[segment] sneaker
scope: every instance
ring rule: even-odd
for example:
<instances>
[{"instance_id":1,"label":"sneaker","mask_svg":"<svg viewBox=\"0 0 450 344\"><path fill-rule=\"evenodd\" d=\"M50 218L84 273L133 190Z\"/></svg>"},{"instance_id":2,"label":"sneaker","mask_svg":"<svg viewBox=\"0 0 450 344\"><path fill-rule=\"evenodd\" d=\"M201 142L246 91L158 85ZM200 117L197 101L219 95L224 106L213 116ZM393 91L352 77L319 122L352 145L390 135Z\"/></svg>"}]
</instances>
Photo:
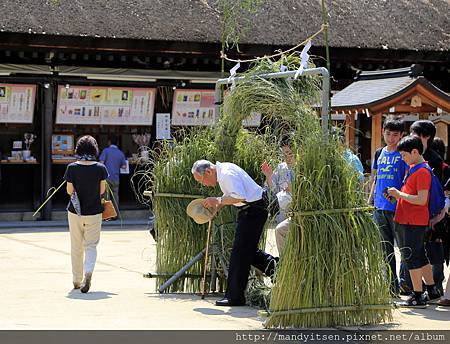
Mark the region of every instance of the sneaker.
<instances>
[{"instance_id":1,"label":"sneaker","mask_svg":"<svg viewBox=\"0 0 450 344\"><path fill-rule=\"evenodd\" d=\"M73 289L80 289L81 285L79 282L73 282Z\"/></svg>"},{"instance_id":2,"label":"sneaker","mask_svg":"<svg viewBox=\"0 0 450 344\"><path fill-rule=\"evenodd\" d=\"M422 295L423 299L427 302L430 302L435 301L440 299L442 295L438 288L435 287L430 290L426 290Z\"/></svg>"},{"instance_id":3,"label":"sneaker","mask_svg":"<svg viewBox=\"0 0 450 344\"><path fill-rule=\"evenodd\" d=\"M83 286L81 288L81 292L83 293L87 293L89 291L91 283L92 273L86 273L85 276L83 283Z\"/></svg>"},{"instance_id":4,"label":"sneaker","mask_svg":"<svg viewBox=\"0 0 450 344\"><path fill-rule=\"evenodd\" d=\"M397 305L401 307L412 308L426 308L427 304L427 303L423 297L416 297L415 295L411 295L406 301L398 302Z\"/></svg>"}]
</instances>

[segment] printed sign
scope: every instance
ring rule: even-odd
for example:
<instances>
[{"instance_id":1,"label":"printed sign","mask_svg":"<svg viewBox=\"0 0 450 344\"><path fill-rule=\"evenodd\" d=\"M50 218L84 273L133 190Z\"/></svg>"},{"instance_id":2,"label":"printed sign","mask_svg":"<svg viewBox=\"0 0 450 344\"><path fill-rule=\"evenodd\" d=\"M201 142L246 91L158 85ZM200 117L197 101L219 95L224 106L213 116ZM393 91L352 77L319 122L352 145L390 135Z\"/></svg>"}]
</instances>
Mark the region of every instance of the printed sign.
<instances>
[{"instance_id":1,"label":"printed sign","mask_svg":"<svg viewBox=\"0 0 450 344\"><path fill-rule=\"evenodd\" d=\"M156 90L153 88L136 88L102 87L74 86L67 87L60 85L58 91L58 96L56 124L83 124L120 125L136 125L151 126L153 119L154 107Z\"/></svg>"},{"instance_id":2,"label":"printed sign","mask_svg":"<svg viewBox=\"0 0 450 344\"><path fill-rule=\"evenodd\" d=\"M74 150L74 135L70 134L53 134L52 137L52 154L73 154Z\"/></svg>"},{"instance_id":3,"label":"printed sign","mask_svg":"<svg viewBox=\"0 0 450 344\"><path fill-rule=\"evenodd\" d=\"M170 139L171 137L170 124L170 113L157 113L156 116L156 138L159 139Z\"/></svg>"},{"instance_id":4,"label":"printed sign","mask_svg":"<svg viewBox=\"0 0 450 344\"><path fill-rule=\"evenodd\" d=\"M0 123L32 123L33 119L35 99L36 89L36 85L14 84L0 84Z\"/></svg>"},{"instance_id":5,"label":"printed sign","mask_svg":"<svg viewBox=\"0 0 450 344\"><path fill-rule=\"evenodd\" d=\"M209 125L213 124L215 119L214 90L187 90L183 89L174 91L172 115L172 125L184 125L186 126Z\"/></svg>"},{"instance_id":6,"label":"printed sign","mask_svg":"<svg viewBox=\"0 0 450 344\"><path fill-rule=\"evenodd\" d=\"M129 161L127 160L125 160L125 167L122 168L121 166L120 170L120 174L128 174L130 173L129 166Z\"/></svg>"},{"instance_id":7,"label":"printed sign","mask_svg":"<svg viewBox=\"0 0 450 344\"><path fill-rule=\"evenodd\" d=\"M246 127L259 127L261 123L261 119L262 117L261 113L258 113L253 111L250 113L250 117L247 118L242 121L243 126ZM227 97L230 91L227 89L226 91L225 89L224 95L225 99Z\"/></svg>"}]
</instances>

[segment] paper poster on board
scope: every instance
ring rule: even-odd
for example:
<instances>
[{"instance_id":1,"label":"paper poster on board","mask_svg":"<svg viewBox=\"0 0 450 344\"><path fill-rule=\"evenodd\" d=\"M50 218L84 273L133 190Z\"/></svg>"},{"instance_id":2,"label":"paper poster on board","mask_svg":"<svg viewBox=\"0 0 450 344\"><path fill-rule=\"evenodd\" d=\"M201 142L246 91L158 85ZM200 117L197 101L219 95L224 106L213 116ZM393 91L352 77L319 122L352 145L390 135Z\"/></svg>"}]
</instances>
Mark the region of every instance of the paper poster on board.
<instances>
[{"instance_id":1,"label":"paper poster on board","mask_svg":"<svg viewBox=\"0 0 450 344\"><path fill-rule=\"evenodd\" d=\"M215 115L215 94L214 90L192 90L178 89L174 91L172 114L172 125L195 126L202 125L206 126L214 123Z\"/></svg>"},{"instance_id":2,"label":"paper poster on board","mask_svg":"<svg viewBox=\"0 0 450 344\"><path fill-rule=\"evenodd\" d=\"M130 173L129 166L129 161L127 160L125 160L125 165L124 167L120 167L120 174L128 174Z\"/></svg>"},{"instance_id":3,"label":"paper poster on board","mask_svg":"<svg viewBox=\"0 0 450 344\"><path fill-rule=\"evenodd\" d=\"M157 113L156 116L156 139L170 139L171 137L171 130L170 125L171 127L170 113Z\"/></svg>"},{"instance_id":4,"label":"paper poster on board","mask_svg":"<svg viewBox=\"0 0 450 344\"><path fill-rule=\"evenodd\" d=\"M250 117L249 117L244 120L243 121L243 126L246 127L259 127L261 122L261 113L253 112L251 112Z\"/></svg>"},{"instance_id":5,"label":"paper poster on board","mask_svg":"<svg viewBox=\"0 0 450 344\"><path fill-rule=\"evenodd\" d=\"M156 90L153 88L137 88L73 86L67 87L60 85L58 89L58 96L56 124L87 124L110 125L152 125Z\"/></svg>"},{"instance_id":6,"label":"paper poster on board","mask_svg":"<svg viewBox=\"0 0 450 344\"><path fill-rule=\"evenodd\" d=\"M36 89L36 85L22 84L4 84L0 83L0 123L32 123L33 119L35 99Z\"/></svg>"},{"instance_id":7,"label":"paper poster on board","mask_svg":"<svg viewBox=\"0 0 450 344\"><path fill-rule=\"evenodd\" d=\"M250 116L242 121L243 126L246 127L259 127L261 123L261 119L262 117L261 113L256 112L252 111L250 114ZM224 95L225 99L229 93L229 90L225 90Z\"/></svg>"}]
</instances>

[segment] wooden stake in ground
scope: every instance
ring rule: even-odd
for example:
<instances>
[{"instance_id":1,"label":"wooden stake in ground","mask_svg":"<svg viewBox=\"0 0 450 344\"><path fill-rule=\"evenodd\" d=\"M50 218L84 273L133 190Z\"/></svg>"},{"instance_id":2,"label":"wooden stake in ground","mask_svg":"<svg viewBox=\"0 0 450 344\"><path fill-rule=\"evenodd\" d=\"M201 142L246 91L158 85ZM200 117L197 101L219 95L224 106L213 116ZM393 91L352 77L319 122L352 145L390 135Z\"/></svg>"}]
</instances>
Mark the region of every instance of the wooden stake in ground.
<instances>
[{"instance_id":1,"label":"wooden stake in ground","mask_svg":"<svg viewBox=\"0 0 450 344\"><path fill-rule=\"evenodd\" d=\"M207 268L209 252L209 246L211 230L212 225L212 221L210 220L208 224L207 239L206 243L205 258L204 270L203 275L202 284L201 295L201 299L203 299L205 298L205 294L206 278Z\"/></svg>"}]
</instances>

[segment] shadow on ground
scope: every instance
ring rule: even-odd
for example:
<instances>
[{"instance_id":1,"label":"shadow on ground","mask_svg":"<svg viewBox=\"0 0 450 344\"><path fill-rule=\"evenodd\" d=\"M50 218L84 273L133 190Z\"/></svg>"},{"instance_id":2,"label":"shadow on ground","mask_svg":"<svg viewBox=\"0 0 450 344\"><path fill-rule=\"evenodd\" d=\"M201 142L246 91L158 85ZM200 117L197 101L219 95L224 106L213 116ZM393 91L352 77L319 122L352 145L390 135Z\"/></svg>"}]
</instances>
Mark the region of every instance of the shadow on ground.
<instances>
[{"instance_id":1,"label":"shadow on ground","mask_svg":"<svg viewBox=\"0 0 450 344\"><path fill-rule=\"evenodd\" d=\"M73 299L82 300L86 300L91 301L96 300L109 299L119 294L101 291L95 291L86 293L82 293L78 290L72 290L67 294L66 298Z\"/></svg>"},{"instance_id":2,"label":"shadow on ground","mask_svg":"<svg viewBox=\"0 0 450 344\"><path fill-rule=\"evenodd\" d=\"M438 322L442 322L444 324L449 324L450 318L450 307L442 307L435 304L430 304L424 309L402 309L402 314L407 315L414 315L418 316Z\"/></svg>"},{"instance_id":3,"label":"shadow on ground","mask_svg":"<svg viewBox=\"0 0 450 344\"><path fill-rule=\"evenodd\" d=\"M257 316L258 309L249 306L229 307L219 307L214 305L209 308L193 308L193 311L200 313L204 315L217 316L221 315L221 316L225 315L230 316L236 318L241 318L245 319Z\"/></svg>"},{"instance_id":4,"label":"shadow on ground","mask_svg":"<svg viewBox=\"0 0 450 344\"><path fill-rule=\"evenodd\" d=\"M213 294L207 295L202 301L200 294L184 293L146 293L149 297L156 298L163 300L169 300L172 302L195 302L200 306L205 306L203 307L195 307L191 309L194 311L204 315L219 316L227 315L236 318L250 318L256 317L259 309L250 306L228 307L223 307L215 306L215 301L223 297L223 294Z\"/></svg>"}]
</instances>

